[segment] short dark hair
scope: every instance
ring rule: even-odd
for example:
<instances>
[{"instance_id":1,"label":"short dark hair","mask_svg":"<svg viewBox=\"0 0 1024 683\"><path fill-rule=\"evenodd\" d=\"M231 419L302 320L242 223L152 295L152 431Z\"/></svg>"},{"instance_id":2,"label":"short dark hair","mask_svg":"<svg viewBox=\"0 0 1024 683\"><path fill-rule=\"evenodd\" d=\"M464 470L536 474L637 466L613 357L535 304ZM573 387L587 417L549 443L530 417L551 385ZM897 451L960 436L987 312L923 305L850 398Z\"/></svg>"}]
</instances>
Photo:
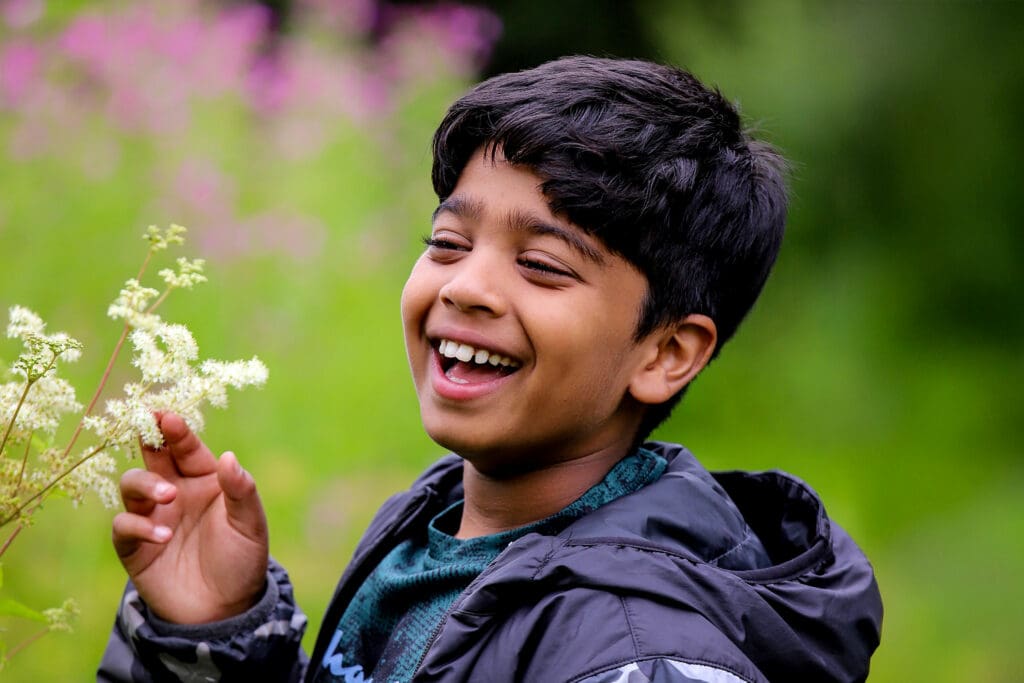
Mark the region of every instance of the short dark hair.
<instances>
[{"instance_id":1,"label":"short dark hair","mask_svg":"<svg viewBox=\"0 0 1024 683\"><path fill-rule=\"evenodd\" d=\"M527 167L544 179L541 188L556 216L561 214L636 266L647 278L649 288L638 317L636 339L696 312L712 318L718 330L718 350L732 335L760 293L781 246L786 213L785 162L769 144L754 139L743 129L738 111L715 89L708 88L687 71L646 61L573 56L552 61L529 70L496 76L476 86L452 105L434 135L432 178L435 192L442 201L451 194L470 156L482 146L493 154L499 147L507 161ZM649 409L641 437L665 419L683 392L666 403Z\"/></svg>"}]
</instances>

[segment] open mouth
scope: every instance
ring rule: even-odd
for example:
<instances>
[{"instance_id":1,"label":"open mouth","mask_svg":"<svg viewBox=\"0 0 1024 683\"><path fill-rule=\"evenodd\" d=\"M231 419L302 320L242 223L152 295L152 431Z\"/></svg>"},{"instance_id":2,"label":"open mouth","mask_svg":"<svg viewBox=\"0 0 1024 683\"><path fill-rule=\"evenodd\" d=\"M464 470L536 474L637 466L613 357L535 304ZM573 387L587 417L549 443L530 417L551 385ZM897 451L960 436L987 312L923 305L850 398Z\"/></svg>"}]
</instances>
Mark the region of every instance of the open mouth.
<instances>
[{"instance_id":1,"label":"open mouth","mask_svg":"<svg viewBox=\"0 0 1024 683\"><path fill-rule=\"evenodd\" d=\"M488 382L515 373L521 366L521 361L487 349L474 347L464 343L441 339L436 348L440 358L441 367L447 379L457 384L464 384Z\"/></svg>"}]
</instances>

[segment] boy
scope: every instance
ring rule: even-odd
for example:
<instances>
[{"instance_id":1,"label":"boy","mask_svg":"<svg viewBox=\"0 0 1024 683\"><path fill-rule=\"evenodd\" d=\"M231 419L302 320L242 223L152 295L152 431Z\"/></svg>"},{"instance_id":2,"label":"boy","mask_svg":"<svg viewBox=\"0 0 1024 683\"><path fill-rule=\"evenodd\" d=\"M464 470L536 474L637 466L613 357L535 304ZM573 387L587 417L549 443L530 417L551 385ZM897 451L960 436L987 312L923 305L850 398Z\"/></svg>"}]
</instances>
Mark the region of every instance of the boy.
<instances>
[{"instance_id":1,"label":"boy","mask_svg":"<svg viewBox=\"0 0 1024 683\"><path fill-rule=\"evenodd\" d=\"M131 578L99 676L103 680L515 681L610 683L617 682L863 681L880 634L881 602L869 563L804 484L780 472L709 474L682 446L642 442L736 329L763 286L780 244L786 210L780 158L742 132L738 114L723 98L682 71L645 62L575 57L485 81L452 106L434 137L433 184L440 199L425 252L415 265L402 295L403 330L424 426L432 439L454 452L382 506L340 582L308 663L298 647L306 618L296 609L284 570L268 560L266 525L253 481L230 452L217 460L176 415L160 416L166 447L144 453L147 470L128 471L121 481L126 510L114 520L114 545Z\"/></svg>"}]
</instances>

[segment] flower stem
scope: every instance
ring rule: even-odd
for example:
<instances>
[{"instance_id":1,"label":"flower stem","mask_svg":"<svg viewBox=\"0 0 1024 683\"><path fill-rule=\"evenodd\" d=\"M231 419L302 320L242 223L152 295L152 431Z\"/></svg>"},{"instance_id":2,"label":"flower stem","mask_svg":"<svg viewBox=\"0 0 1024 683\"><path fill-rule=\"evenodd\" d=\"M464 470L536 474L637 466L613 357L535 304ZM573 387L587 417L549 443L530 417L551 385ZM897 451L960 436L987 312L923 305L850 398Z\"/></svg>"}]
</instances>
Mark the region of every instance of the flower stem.
<instances>
[{"instance_id":1,"label":"flower stem","mask_svg":"<svg viewBox=\"0 0 1024 683\"><path fill-rule=\"evenodd\" d=\"M63 457L67 457L79 437L84 425L84 418L91 414L108 381L114 365L131 329L130 325L126 323L111 355L100 382L85 411L63 453ZM154 253L154 248L149 248L135 280L140 281ZM167 296L170 291L170 287L146 310L151 313Z\"/></svg>"},{"instance_id":2,"label":"flower stem","mask_svg":"<svg viewBox=\"0 0 1024 683\"><path fill-rule=\"evenodd\" d=\"M83 428L85 417L90 415L109 379L113 366L128 335L130 328L129 324L125 324L120 337L112 353L100 382L93 396L77 426L63 453L63 457L66 457L76 442Z\"/></svg>"},{"instance_id":3,"label":"flower stem","mask_svg":"<svg viewBox=\"0 0 1024 683\"><path fill-rule=\"evenodd\" d=\"M24 527L24 523L19 523L10 535L5 541L0 549L0 556L1 558L8 548Z\"/></svg>"},{"instance_id":4,"label":"flower stem","mask_svg":"<svg viewBox=\"0 0 1024 683\"><path fill-rule=\"evenodd\" d=\"M5 446L12 431L19 412L23 405L29 391L34 382L27 379L25 388L22 394L6 428L3 438L0 441L0 454L2 454Z\"/></svg>"},{"instance_id":5,"label":"flower stem","mask_svg":"<svg viewBox=\"0 0 1024 683\"><path fill-rule=\"evenodd\" d=\"M35 432L31 432L26 442L26 446L19 471L16 485L15 485L12 493L16 495L20 488L23 480L28 458L30 454L32 441Z\"/></svg>"},{"instance_id":6,"label":"flower stem","mask_svg":"<svg viewBox=\"0 0 1024 683\"><path fill-rule=\"evenodd\" d=\"M150 247L147 252L139 271L135 279L140 282L151 259L153 254L155 251L153 247Z\"/></svg>"},{"instance_id":7,"label":"flower stem","mask_svg":"<svg viewBox=\"0 0 1024 683\"><path fill-rule=\"evenodd\" d=\"M32 635L19 643L8 651L4 657L4 662L7 663L19 652L39 639L50 632L50 629L47 627Z\"/></svg>"},{"instance_id":8,"label":"flower stem","mask_svg":"<svg viewBox=\"0 0 1024 683\"><path fill-rule=\"evenodd\" d=\"M146 309L145 313L151 313L161 304L165 301L171 292L175 288L169 286L165 291L161 293L151 306Z\"/></svg>"}]
</instances>

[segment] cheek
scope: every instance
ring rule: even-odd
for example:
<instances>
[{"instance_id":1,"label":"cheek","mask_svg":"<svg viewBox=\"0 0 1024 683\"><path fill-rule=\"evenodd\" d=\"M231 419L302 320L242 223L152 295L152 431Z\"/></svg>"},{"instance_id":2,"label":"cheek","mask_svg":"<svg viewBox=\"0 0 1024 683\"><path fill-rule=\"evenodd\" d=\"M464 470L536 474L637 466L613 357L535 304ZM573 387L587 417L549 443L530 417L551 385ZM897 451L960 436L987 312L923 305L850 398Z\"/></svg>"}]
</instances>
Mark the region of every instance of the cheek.
<instances>
[{"instance_id":1,"label":"cheek","mask_svg":"<svg viewBox=\"0 0 1024 683\"><path fill-rule=\"evenodd\" d=\"M616 402L615 394L624 391L625 377L628 373L629 352L633 347L631 326L624 326L622 320L616 318L615 312L598 305L590 307L578 306L571 311L564 311L560 314L552 311L547 314L544 328L547 332L544 357L552 364L560 379L557 384L569 392L589 398L604 396ZM564 321L570 313L575 319L574 324L566 325ZM588 310L590 315L580 316L580 310Z\"/></svg>"},{"instance_id":2,"label":"cheek","mask_svg":"<svg viewBox=\"0 0 1024 683\"><path fill-rule=\"evenodd\" d=\"M408 334L409 324L415 324L418 318L423 315L433 298L421 259L414 265L402 291L400 302L402 319Z\"/></svg>"},{"instance_id":3,"label":"cheek","mask_svg":"<svg viewBox=\"0 0 1024 683\"><path fill-rule=\"evenodd\" d=\"M425 321L433 300L418 262L410 275L403 289L400 301L403 333L408 360L415 385L419 386L429 358L424 352L422 337Z\"/></svg>"}]
</instances>

